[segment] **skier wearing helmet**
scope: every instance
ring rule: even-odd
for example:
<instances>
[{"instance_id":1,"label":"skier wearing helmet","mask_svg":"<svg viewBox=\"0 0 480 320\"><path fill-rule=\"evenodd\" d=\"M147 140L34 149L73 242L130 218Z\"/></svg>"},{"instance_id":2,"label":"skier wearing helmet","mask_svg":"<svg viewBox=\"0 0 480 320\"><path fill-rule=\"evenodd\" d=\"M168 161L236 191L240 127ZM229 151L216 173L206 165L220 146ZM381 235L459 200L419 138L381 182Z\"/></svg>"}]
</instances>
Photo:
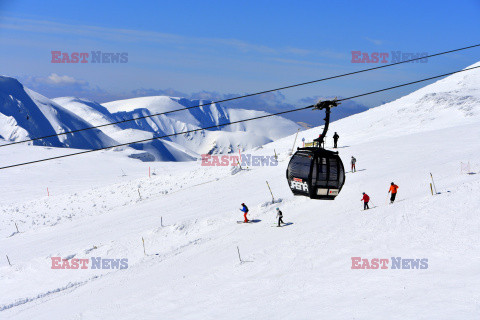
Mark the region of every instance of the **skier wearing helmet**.
<instances>
[{"instance_id":1,"label":"skier wearing helmet","mask_svg":"<svg viewBox=\"0 0 480 320\"><path fill-rule=\"evenodd\" d=\"M278 227L282 226L280 225L282 224L286 224L283 221L283 215L282 210L281 212L279 208L276 208L278 221Z\"/></svg>"},{"instance_id":2,"label":"skier wearing helmet","mask_svg":"<svg viewBox=\"0 0 480 320\"><path fill-rule=\"evenodd\" d=\"M247 214L249 211L247 206L243 203L241 204L242 206L242 208L240 209L243 213L244 211L244 223L248 223L250 221L247 218Z\"/></svg>"}]
</instances>

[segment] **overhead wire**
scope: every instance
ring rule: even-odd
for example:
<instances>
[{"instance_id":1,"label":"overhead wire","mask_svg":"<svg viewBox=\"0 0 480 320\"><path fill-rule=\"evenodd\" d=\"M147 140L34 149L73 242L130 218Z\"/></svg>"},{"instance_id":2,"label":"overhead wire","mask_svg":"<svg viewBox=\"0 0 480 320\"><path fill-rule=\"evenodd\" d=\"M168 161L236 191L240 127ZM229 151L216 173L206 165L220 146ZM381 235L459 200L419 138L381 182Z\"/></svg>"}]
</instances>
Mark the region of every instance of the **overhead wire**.
<instances>
[{"instance_id":1,"label":"overhead wire","mask_svg":"<svg viewBox=\"0 0 480 320\"><path fill-rule=\"evenodd\" d=\"M215 101L210 102L184 108L176 109L144 116L131 118L99 125L49 135L17 141L7 143L0 145L0 148L12 145L30 142L79 132L89 130L102 128L108 126L115 125L138 120L159 116L206 106L240 99L291 88L297 87L320 82L343 77L385 68L401 64L417 61L451 53L470 49L480 47L480 44L477 44L460 48L437 53L392 63L370 68L360 70L337 75L300 83L277 88L239 96Z\"/></svg>"},{"instance_id":2,"label":"overhead wire","mask_svg":"<svg viewBox=\"0 0 480 320\"><path fill-rule=\"evenodd\" d=\"M142 143L165 138L211 129L218 128L239 123L256 120L303 110L314 108L314 105L310 105L305 107L292 109L271 114L244 119L216 125L184 131L166 135L125 143L118 144L107 147L86 150L69 154L46 158L0 167L0 170L43 162L53 160L85 154L129 145L134 144ZM431 80L458 73L480 68L480 66L476 66L439 75L393 86L386 88L368 92L337 100L339 102L348 100L394 89Z\"/></svg>"}]
</instances>

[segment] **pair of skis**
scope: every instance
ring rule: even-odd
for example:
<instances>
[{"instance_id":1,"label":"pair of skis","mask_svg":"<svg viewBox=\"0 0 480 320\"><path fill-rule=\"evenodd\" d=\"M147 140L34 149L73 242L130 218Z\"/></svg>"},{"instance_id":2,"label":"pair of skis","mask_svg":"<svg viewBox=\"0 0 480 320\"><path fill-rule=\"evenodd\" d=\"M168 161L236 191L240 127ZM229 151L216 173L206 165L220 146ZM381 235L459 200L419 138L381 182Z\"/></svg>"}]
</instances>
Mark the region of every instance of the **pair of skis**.
<instances>
[{"instance_id":1,"label":"pair of skis","mask_svg":"<svg viewBox=\"0 0 480 320\"><path fill-rule=\"evenodd\" d=\"M260 222L262 220L249 220L248 222L242 221L237 221L238 224L247 224ZM283 225L277 226L279 225L274 225L270 227L281 227L288 226L293 224L293 222L286 222L288 223L283 223Z\"/></svg>"},{"instance_id":2,"label":"pair of skis","mask_svg":"<svg viewBox=\"0 0 480 320\"><path fill-rule=\"evenodd\" d=\"M284 223L281 225L274 225L270 227L282 227L294 224L291 222L286 222L288 223Z\"/></svg>"}]
</instances>

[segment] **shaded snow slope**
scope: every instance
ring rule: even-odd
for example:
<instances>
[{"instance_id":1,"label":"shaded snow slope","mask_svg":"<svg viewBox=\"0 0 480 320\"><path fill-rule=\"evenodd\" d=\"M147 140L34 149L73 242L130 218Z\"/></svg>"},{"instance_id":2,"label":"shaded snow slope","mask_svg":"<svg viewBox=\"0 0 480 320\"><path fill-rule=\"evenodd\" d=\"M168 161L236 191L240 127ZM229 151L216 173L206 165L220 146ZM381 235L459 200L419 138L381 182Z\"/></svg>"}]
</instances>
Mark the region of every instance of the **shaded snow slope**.
<instances>
[{"instance_id":1,"label":"shaded snow slope","mask_svg":"<svg viewBox=\"0 0 480 320\"><path fill-rule=\"evenodd\" d=\"M213 128L177 136L168 137L161 140L130 145L135 149L149 151L157 160L170 161L183 161L199 158L201 154L212 153L210 154L235 152L239 149L244 150L257 147L294 132L298 129L298 125L281 117L272 117L257 121ZM193 130L264 115L268 114L260 111L233 109L227 109L215 104L209 104L198 108L122 123L112 126L99 128L106 134L120 143L125 143L160 136L172 135L179 132ZM116 122L134 118L149 116L153 114L192 107L211 102L203 100L192 100L162 96L139 98L110 102L102 105L83 99L67 97L53 99L59 104L96 126L112 122Z\"/></svg>"},{"instance_id":2,"label":"shaded snow slope","mask_svg":"<svg viewBox=\"0 0 480 320\"><path fill-rule=\"evenodd\" d=\"M136 127L146 131L154 132L160 135L168 135L176 132L192 130L260 116L268 114L261 111L225 108L217 104L209 104L212 101L202 100L192 100L162 96L136 98L111 102L103 104L108 110L118 117L126 119L187 108L191 109L151 118L138 120L131 127ZM208 153L218 153L235 152L239 149L243 150L259 146L294 132L300 127L291 121L277 116L269 118L241 123L173 137L166 138L199 154ZM191 108L203 104L208 104L198 108Z\"/></svg>"},{"instance_id":3,"label":"shaded snow slope","mask_svg":"<svg viewBox=\"0 0 480 320\"><path fill-rule=\"evenodd\" d=\"M31 90L24 88L22 84L15 79L7 77L0 77L0 134L5 140L12 141L17 141L61 133L68 131L90 127L89 123L51 100ZM68 147L84 149L89 149L102 147L110 145L113 140L101 132L97 131L86 131L73 134L71 134L34 141L33 144L38 145L44 145L58 147Z\"/></svg>"}]
</instances>

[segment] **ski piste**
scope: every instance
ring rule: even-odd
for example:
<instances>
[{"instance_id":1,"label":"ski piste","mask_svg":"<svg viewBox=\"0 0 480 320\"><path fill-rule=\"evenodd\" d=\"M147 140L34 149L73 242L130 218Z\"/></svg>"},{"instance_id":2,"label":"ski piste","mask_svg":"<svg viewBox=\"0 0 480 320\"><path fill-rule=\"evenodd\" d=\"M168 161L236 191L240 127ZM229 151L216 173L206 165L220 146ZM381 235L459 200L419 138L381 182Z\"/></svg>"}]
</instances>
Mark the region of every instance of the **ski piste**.
<instances>
[{"instance_id":1,"label":"ski piste","mask_svg":"<svg viewBox=\"0 0 480 320\"><path fill-rule=\"evenodd\" d=\"M115 9L87 0L80 6L67 2L53 10L32 6L23 18L20 10L1 7L6 19L0 37L6 50L0 53L3 74L22 75L20 80L0 75L0 225L0 319L48 319L312 319L382 319L395 317L410 319L477 319L480 310L479 271L480 234L480 61L480 47L465 55L458 51L453 58L429 59L428 64L412 63L289 91L285 89L245 100L215 102L207 99L238 97L234 92L253 93L281 85L386 65L381 63L350 64L350 50L381 51L393 58L401 49L412 48L412 55L450 49L453 42L470 41L480 33L477 8L463 6L467 1L405 4L405 11L380 5L336 7L335 1L326 6L313 2L293 6L281 1L270 7L246 4L241 6L204 6L172 1L167 8L121 3ZM328 99L338 94L347 99L332 110L332 124L323 146L339 155L347 171L350 157L358 158L356 174L348 172L340 194L340 162L330 162L330 153L316 153L308 171L287 183L288 160L303 142L312 144L322 130L323 112L309 110L319 95ZM131 53L129 64L75 64L49 63L50 49L69 57L73 50L113 59L121 52ZM366 268L373 259L429 260L428 269L404 268L354 269L352 259L361 257ZM467 63L479 68L420 84L350 100L353 96L468 67ZM335 201L321 201L292 195L291 186L317 194L336 192ZM365 191L379 207L369 204L374 211L360 213L360 194ZM386 205L387 189L392 180L400 186L394 205ZM434 4L436 19L414 19L418 14ZM101 267L79 270L72 266L79 260L84 260ZM257 33L243 34L236 21L240 17ZM312 34L345 41L308 41ZM332 133L338 131L340 148L331 150ZM283 220L295 224L284 230L270 230ZM243 200L251 208L247 216L237 210ZM128 258L128 269L116 269L114 263ZM355 19L339 19L338 15L362 17L363 26ZM473 163L467 174L461 171L461 163ZM198 17L208 21L198 33ZM285 214L282 220L275 218L276 207ZM62 269L55 268L53 261L64 261ZM100 19L115 14L115 22ZM305 164L301 157L292 170ZM281 36L264 41L272 32ZM367 100L368 108L355 109ZM284 37L286 31L298 37ZM70 11L78 13L72 21Z\"/></svg>"}]
</instances>

